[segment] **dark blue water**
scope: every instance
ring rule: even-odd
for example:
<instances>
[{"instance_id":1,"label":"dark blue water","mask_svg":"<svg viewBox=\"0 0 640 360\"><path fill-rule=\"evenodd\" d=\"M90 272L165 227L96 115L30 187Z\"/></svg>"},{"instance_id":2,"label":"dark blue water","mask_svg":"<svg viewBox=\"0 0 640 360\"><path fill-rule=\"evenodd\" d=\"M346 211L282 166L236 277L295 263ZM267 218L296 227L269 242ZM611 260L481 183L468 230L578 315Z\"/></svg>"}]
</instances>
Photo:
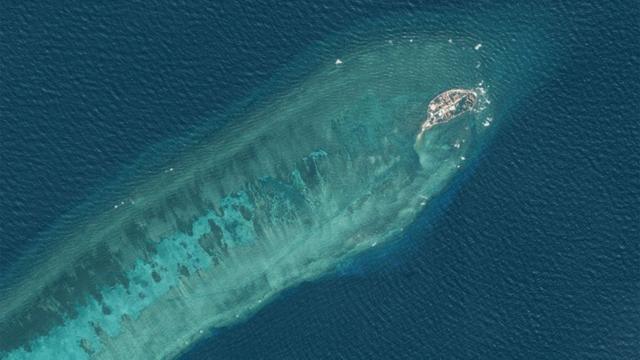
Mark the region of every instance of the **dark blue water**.
<instances>
[{"instance_id":1,"label":"dark blue water","mask_svg":"<svg viewBox=\"0 0 640 360\"><path fill-rule=\"evenodd\" d=\"M547 11L562 14L561 30L548 36L550 42L562 42L562 62L534 91L509 111L508 118L470 174L456 184L394 245L344 265L337 273L290 290L242 325L217 330L215 336L197 344L182 358L257 359L478 359L640 359L640 48L639 3L622 1L609 4L561 3L531 6L531 14ZM153 2L123 5L1 4L0 17L0 270L6 278L13 262L43 245L42 235L78 206L97 201L115 179L139 172L140 154L182 147L191 133L282 71L282 61L296 56L310 46L374 19L408 17L417 9L456 9L472 16L477 9L495 6L488 3L299 1L294 3L253 1L240 4L212 3L164 4ZM504 18L515 23L528 18Z\"/></svg>"}]
</instances>

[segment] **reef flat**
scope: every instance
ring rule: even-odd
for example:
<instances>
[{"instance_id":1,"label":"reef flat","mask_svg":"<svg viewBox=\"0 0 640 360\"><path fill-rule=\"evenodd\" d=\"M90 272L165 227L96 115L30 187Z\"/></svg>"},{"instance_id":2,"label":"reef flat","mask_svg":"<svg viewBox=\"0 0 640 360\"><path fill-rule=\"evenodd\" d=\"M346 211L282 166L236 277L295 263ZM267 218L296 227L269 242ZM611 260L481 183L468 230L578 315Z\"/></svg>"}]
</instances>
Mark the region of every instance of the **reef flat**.
<instances>
[{"instance_id":1,"label":"reef flat","mask_svg":"<svg viewBox=\"0 0 640 360\"><path fill-rule=\"evenodd\" d=\"M69 230L61 243L20 285L2 290L0 321L0 355L9 359L75 358L80 359L163 358L174 356L210 328L230 325L254 312L281 290L328 272L343 259L394 238L454 177L479 147L488 131L487 122L494 117L491 105L492 85L485 77L481 54L462 38L451 42L444 37L410 36L392 42L371 40L340 54L340 62L330 59L290 88L257 105L193 153L176 161L174 166L132 189L127 200ZM476 89L473 105L425 130L429 101L448 89Z\"/></svg>"}]
</instances>

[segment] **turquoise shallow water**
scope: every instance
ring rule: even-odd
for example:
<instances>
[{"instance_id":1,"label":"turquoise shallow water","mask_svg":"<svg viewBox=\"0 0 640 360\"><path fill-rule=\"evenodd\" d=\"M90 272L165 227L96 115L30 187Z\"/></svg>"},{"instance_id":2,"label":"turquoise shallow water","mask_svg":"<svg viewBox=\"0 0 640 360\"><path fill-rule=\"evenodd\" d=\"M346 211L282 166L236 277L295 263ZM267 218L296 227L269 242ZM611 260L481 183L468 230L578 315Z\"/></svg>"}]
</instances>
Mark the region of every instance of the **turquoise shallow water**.
<instances>
[{"instance_id":1,"label":"turquoise shallow water","mask_svg":"<svg viewBox=\"0 0 640 360\"><path fill-rule=\"evenodd\" d=\"M144 14L156 14L142 23L149 27L111 27L109 21L123 11L113 8L78 8L66 23L58 9L17 8L37 25L15 38L8 78L25 86L12 86L5 117L3 151L13 170L2 177L3 202L2 284L11 284L39 257L28 253L46 253L60 236L112 206L131 200L128 190L172 166L172 160L206 146L215 129L273 101L274 96L302 83L312 69L379 39L378 46L406 46L411 39L437 41L447 47L449 37L469 52L468 63L446 64L446 74L455 78L456 69L473 69L480 60L479 76L468 84L486 81L496 122L471 163L393 244L342 264L330 276L292 289L246 321L197 344L183 357L258 358L420 358L445 354L449 358L501 357L587 357L626 358L637 353L638 249L631 240L637 229L637 158L624 149L637 147L638 130L631 111L610 112L631 106L624 94L633 93L634 57L624 36L632 33L633 7L555 6L520 9L479 3L475 6L425 5L378 6L360 2L355 5L302 10L289 7L245 9L229 6L182 9L174 19L148 9L126 13L132 24ZM31 63L18 60L31 53L27 39L39 39L49 51L37 52ZM112 308L136 314L131 301L108 301ZM21 29L26 20L11 16L11 29ZM46 63L29 82L25 71ZM358 110L380 115L382 109L367 105ZM195 26L183 32L175 32L186 19ZM151 34L155 26L167 30L156 35L126 36L132 34ZM54 51L69 39L76 41L64 51ZM15 288L5 285L3 294L15 294ZM238 28L234 37L221 29ZM274 16L280 12L297 15L290 18ZM116 299L128 298L115 288Z\"/></svg>"}]
</instances>

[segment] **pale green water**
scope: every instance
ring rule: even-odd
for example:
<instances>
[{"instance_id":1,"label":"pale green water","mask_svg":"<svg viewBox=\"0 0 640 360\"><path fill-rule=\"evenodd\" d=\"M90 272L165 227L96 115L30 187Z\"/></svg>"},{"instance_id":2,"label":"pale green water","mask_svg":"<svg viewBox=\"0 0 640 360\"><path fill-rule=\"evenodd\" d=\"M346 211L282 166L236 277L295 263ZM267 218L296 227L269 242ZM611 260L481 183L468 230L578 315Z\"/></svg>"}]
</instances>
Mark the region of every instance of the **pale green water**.
<instances>
[{"instance_id":1,"label":"pale green water","mask_svg":"<svg viewBox=\"0 0 640 360\"><path fill-rule=\"evenodd\" d=\"M220 132L195 153L187 155L170 169L131 191L128 201L78 227L50 261L36 271L28 287L21 287L1 303L8 311L2 316L19 318L32 310L24 306L42 290L50 300L56 288L68 288L68 284L81 283L61 302L50 302L43 321L45 330L17 338L14 343L29 344L30 353L24 347L10 353L9 359L67 357L87 358L162 357L180 351L208 328L228 325L251 314L280 290L330 271L340 260L389 240L411 222L432 196L443 189L476 151L493 124L492 91L493 85L481 65L483 52L492 50L489 43L479 52L470 40L421 36L397 38L390 42L372 40L340 55L341 65L329 61L284 92L246 112L245 119ZM447 124L436 126L416 142L429 99L449 88L478 88L488 89L479 110L459 117ZM101 270L92 270L92 262L81 262L85 252L113 260ZM89 284L101 284L97 289L78 280L89 272ZM66 314L62 321L48 317L54 312ZM62 280L56 280L63 272L74 274ZM76 308L76 314L68 315L69 306Z\"/></svg>"}]
</instances>

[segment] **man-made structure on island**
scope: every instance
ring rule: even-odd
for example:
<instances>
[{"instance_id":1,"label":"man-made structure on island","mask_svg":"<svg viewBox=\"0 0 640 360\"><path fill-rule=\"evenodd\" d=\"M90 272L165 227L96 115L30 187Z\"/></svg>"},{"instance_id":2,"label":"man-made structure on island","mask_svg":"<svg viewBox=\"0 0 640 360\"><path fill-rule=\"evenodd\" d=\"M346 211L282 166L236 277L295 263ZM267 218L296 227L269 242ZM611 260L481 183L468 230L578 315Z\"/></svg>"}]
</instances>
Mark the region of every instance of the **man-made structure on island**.
<instances>
[{"instance_id":1,"label":"man-made structure on island","mask_svg":"<svg viewBox=\"0 0 640 360\"><path fill-rule=\"evenodd\" d=\"M431 100L428 106L428 114L427 119L423 124L421 130L421 134L428 129L436 125L447 122L460 115L473 109L477 103L478 95L475 91L464 89L452 89L441 93Z\"/></svg>"}]
</instances>

